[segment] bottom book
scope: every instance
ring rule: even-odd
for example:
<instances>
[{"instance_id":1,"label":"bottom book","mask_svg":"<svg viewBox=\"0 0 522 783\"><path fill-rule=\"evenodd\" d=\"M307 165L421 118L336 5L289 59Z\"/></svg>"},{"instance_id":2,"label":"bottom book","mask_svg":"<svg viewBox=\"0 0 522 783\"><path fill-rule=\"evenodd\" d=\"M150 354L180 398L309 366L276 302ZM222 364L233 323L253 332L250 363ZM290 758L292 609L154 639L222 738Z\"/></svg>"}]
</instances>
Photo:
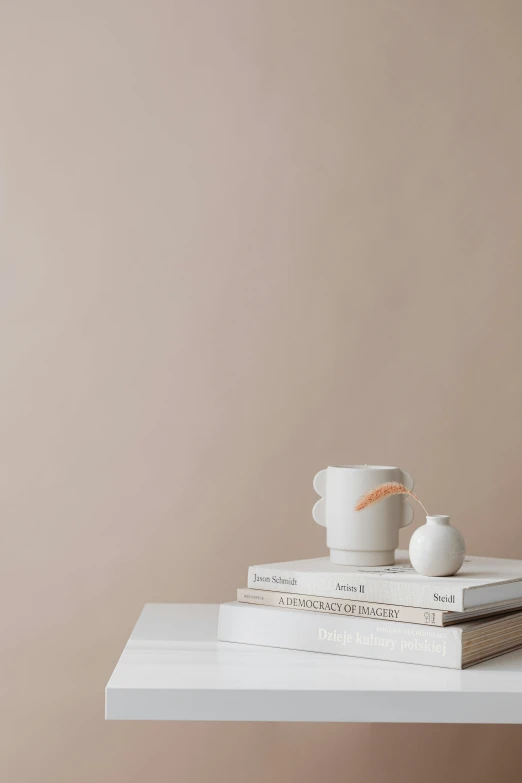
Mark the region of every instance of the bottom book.
<instances>
[{"instance_id":1,"label":"bottom book","mask_svg":"<svg viewBox=\"0 0 522 783\"><path fill-rule=\"evenodd\" d=\"M231 602L221 605L219 614L218 639L223 641L300 650L459 669L468 667L488 659L522 647L522 611L494 618L487 618L445 628L435 628L415 624L323 614L313 612Z\"/></svg>"}]
</instances>

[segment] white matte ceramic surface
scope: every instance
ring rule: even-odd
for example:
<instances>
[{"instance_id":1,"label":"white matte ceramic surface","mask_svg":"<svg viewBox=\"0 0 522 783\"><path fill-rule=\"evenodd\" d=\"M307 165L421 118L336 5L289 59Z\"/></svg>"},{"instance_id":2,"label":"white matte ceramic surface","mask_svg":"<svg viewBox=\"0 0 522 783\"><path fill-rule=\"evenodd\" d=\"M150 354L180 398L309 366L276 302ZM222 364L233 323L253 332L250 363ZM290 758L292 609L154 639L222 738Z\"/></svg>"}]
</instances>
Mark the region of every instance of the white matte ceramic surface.
<instances>
[{"instance_id":1,"label":"white matte ceramic surface","mask_svg":"<svg viewBox=\"0 0 522 783\"><path fill-rule=\"evenodd\" d=\"M314 489L322 497L313 508L313 519L327 529L327 544L330 549L330 558L333 563L344 565L379 566L393 564L399 541L399 529L410 524L414 515L413 509L403 496L395 495L357 512L354 508L361 496L383 483L392 481L403 483L410 491L413 487L413 479L409 474L396 467L381 466L355 465L351 466L330 466L317 474L314 479Z\"/></svg>"},{"instance_id":2,"label":"white matte ceramic surface","mask_svg":"<svg viewBox=\"0 0 522 783\"><path fill-rule=\"evenodd\" d=\"M422 575L436 577L449 576L458 572L464 562L465 552L465 542L463 536L457 529L450 525L450 517L443 515L427 516L426 524L417 529L412 536L409 549L410 560L415 570Z\"/></svg>"}]
</instances>

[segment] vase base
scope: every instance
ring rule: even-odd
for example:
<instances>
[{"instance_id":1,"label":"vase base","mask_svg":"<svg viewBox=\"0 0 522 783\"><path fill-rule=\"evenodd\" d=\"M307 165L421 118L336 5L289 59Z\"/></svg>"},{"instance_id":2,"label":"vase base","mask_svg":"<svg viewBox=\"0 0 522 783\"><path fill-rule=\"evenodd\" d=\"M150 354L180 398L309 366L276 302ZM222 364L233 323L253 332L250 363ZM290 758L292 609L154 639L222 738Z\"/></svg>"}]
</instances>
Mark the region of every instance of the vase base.
<instances>
[{"instance_id":1,"label":"vase base","mask_svg":"<svg viewBox=\"0 0 522 783\"><path fill-rule=\"evenodd\" d=\"M348 550L330 549L330 559L332 563L340 565L357 566L364 566L368 567L393 565L395 562L395 550L383 551L360 551Z\"/></svg>"}]
</instances>

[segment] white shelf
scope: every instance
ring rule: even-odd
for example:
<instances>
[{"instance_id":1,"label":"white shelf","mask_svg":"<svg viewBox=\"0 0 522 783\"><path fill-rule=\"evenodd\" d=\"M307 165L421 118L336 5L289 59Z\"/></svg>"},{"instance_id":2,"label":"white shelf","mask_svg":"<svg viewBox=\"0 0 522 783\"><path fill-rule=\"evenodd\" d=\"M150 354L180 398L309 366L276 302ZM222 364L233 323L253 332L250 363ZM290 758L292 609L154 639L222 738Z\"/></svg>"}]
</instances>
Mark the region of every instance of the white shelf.
<instances>
[{"instance_id":1,"label":"white shelf","mask_svg":"<svg viewBox=\"0 0 522 783\"><path fill-rule=\"evenodd\" d=\"M106 688L106 718L113 720L200 720L247 721L475 723L522 724L522 650L492 660L463 671L404 664L395 664L331 655L284 650L220 642L216 641L218 606L194 604L148 604L144 609Z\"/></svg>"}]
</instances>

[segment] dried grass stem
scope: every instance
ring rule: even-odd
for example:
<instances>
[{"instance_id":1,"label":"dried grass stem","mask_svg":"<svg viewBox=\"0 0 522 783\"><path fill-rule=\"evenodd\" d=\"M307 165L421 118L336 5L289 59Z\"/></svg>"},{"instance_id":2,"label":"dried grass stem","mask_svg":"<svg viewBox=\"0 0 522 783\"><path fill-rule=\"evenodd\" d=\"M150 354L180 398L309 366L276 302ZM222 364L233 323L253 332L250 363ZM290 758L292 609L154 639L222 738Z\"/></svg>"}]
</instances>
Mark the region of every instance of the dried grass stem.
<instances>
[{"instance_id":1,"label":"dried grass stem","mask_svg":"<svg viewBox=\"0 0 522 783\"><path fill-rule=\"evenodd\" d=\"M355 511L360 511L373 504L390 496L398 494L404 494L410 496L420 504L427 516L429 515L426 509L418 497L414 493L398 482L387 482L380 485L374 489L362 496L355 507Z\"/></svg>"}]
</instances>

